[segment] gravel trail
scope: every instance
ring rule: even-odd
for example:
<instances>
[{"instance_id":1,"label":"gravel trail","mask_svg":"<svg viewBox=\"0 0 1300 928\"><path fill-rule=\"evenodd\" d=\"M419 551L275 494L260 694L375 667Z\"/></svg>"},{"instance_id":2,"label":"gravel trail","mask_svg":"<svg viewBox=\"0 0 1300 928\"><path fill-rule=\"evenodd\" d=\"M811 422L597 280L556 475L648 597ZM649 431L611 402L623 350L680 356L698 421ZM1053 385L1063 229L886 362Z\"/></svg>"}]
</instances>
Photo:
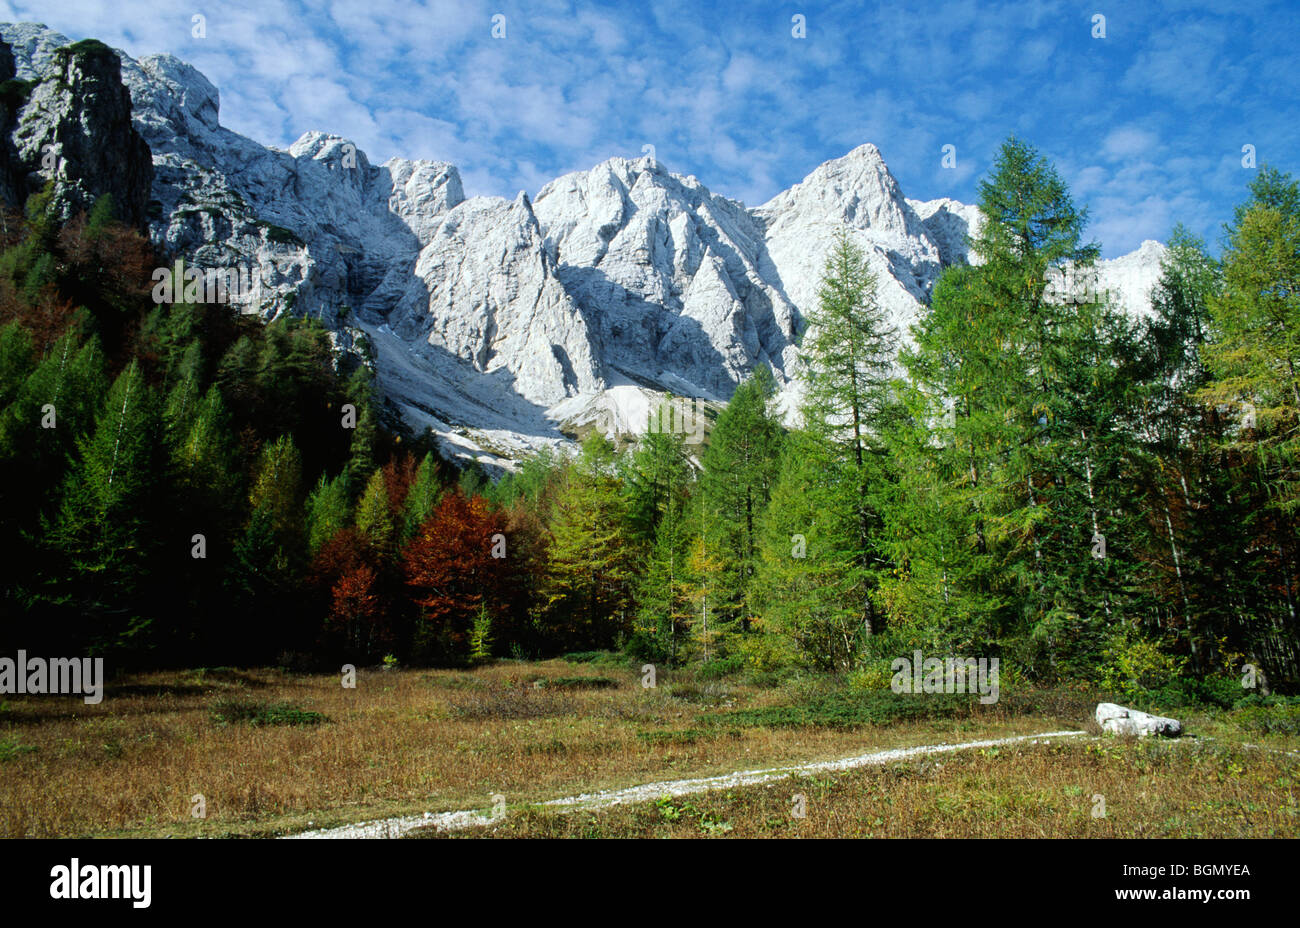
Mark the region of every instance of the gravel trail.
<instances>
[{"instance_id":1,"label":"gravel trail","mask_svg":"<svg viewBox=\"0 0 1300 928\"><path fill-rule=\"evenodd\" d=\"M924 756L1043 740L1084 735L1083 731L1058 731L1046 733L972 742L945 743L879 751L836 760L737 772L708 777L655 782L621 789L586 793L535 803L539 807L566 811L600 809L622 804L656 800L666 796L676 797L716 790L767 783L800 775L835 772ZM493 816L480 810L461 810L391 818L284 836L290 838L397 838L419 829L432 827L442 831L452 831L493 823Z\"/></svg>"}]
</instances>

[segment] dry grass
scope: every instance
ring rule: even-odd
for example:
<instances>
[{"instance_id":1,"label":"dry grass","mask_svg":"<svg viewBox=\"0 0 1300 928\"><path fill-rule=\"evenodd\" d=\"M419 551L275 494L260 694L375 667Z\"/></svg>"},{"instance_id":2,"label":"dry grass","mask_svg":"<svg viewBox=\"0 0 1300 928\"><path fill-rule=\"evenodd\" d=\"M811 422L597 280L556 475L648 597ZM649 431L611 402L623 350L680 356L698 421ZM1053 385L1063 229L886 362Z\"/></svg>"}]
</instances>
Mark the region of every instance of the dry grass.
<instances>
[{"instance_id":1,"label":"dry grass","mask_svg":"<svg viewBox=\"0 0 1300 928\"><path fill-rule=\"evenodd\" d=\"M988 749L813 778L794 778L780 783L568 814L524 807L497 824L456 833L457 837L551 837L654 838L660 837L963 838L1300 837L1299 757L1204 742L1143 742L1109 739L1100 742L1067 740ZM805 796L804 818L794 816L794 794ZM1098 796L1104 797L1104 816L1094 817ZM420 837L440 836L427 830Z\"/></svg>"},{"instance_id":2,"label":"dry grass","mask_svg":"<svg viewBox=\"0 0 1300 928\"><path fill-rule=\"evenodd\" d=\"M692 680L661 673L657 689L642 689L635 668L616 664L574 664L559 660L529 664L504 662L472 671L362 670L355 690L343 689L337 676L302 675L273 670L203 670L142 675L110 685L100 706L85 706L78 698L12 697L0 704L0 836L167 835L270 835L418 812L489 807L498 792L513 806L586 791L840 757L877 749L1033 733L1082 725L1096 700L1082 694L1034 694L942 718L919 718L893 724L834 727L835 721L774 727L790 707L816 704L829 685L817 679L770 688ZM204 796L207 818L191 817L191 796Z\"/></svg>"}]
</instances>

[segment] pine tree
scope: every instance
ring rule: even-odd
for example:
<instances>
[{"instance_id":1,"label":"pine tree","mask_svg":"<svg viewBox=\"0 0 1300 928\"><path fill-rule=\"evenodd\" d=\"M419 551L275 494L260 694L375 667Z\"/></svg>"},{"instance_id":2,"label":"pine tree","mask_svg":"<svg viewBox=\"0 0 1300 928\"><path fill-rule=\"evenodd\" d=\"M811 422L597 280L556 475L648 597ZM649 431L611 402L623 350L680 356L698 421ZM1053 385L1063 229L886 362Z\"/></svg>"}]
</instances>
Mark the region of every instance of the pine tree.
<instances>
[{"instance_id":1,"label":"pine tree","mask_svg":"<svg viewBox=\"0 0 1300 928\"><path fill-rule=\"evenodd\" d=\"M355 409L356 421L351 440L350 453L346 473L351 493L358 494L363 491L366 481L376 466L375 449L377 437L377 428L374 411L373 383L367 368L359 367L349 380L347 386L347 400Z\"/></svg>"},{"instance_id":2,"label":"pine tree","mask_svg":"<svg viewBox=\"0 0 1300 928\"><path fill-rule=\"evenodd\" d=\"M431 453L427 453L421 461L404 502L400 537L403 544L410 539L432 511L441 496L442 488L438 476L437 466Z\"/></svg>"},{"instance_id":3,"label":"pine tree","mask_svg":"<svg viewBox=\"0 0 1300 928\"><path fill-rule=\"evenodd\" d=\"M863 572L859 514L861 489L856 468L846 464L838 450L815 432L800 430L787 436L772 499L761 528L760 561L756 584L756 598L761 608L763 631L783 637L793 644L802 663L818 669L844 671L853 667L865 638L863 603L869 592Z\"/></svg>"},{"instance_id":4,"label":"pine tree","mask_svg":"<svg viewBox=\"0 0 1300 928\"><path fill-rule=\"evenodd\" d=\"M888 593L895 602L935 611L910 618L959 642L978 640L994 645L1010 637L1033 643L1017 655L1028 670L1050 672L1062 652L1096 649L1132 566L1133 542L1123 499L1125 384L1114 372L1115 346L1127 337L1124 323L1090 286L1053 293L1051 280L1088 281L1098 248L1080 241L1087 213L1076 208L1056 170L1029 145L1013 138L1003 145L989 178L980 183L982 226L971 247L982 264L948 269L934 291L930 313L913 329L916 349L901 356L912 384L908 436L899 435L908 488L895 501L890 542L901 572ZM945 526L938 537L912 535L909 526L928 523Z\"/></svg>"},{"instance_id":5,"label":"pine tree","mask_svg":"<svg viewBox=\"0 0 1300 928\"><path fill-rule=\"evenodd\" d=\"M632 623L635 550L627 541L628 520L616 471L613 446L601 435L595 432L584 441L578 461L566 470L557 488L547 528L548 539L546 569L542 592L545 603L545 620L549 633L568 647L611 647L620 642Z\"/></svg>"},{"instance_id":6,"label":"pine tree","mask_svg":"<svg viewBox=\"0 0 1300 928\"><path fill-rule=\"evenodd\" d=\"M345 478L341 475L332 479L323 473L307 500L307 518L306 523L309 553L314 557L322 547L348 525L349 508Z\"/></svg>"},{"instance_id":7,"label":"pine tree","mask_svg":"<svg viewBox=\"0 0 1300 928\"><path fill-rule=\"evenodd\" d=\"M783 437L782 427L770 406L776 387L769 368L760 365L749 379L738 386L726 408L720 414L709 437L709 444L701 456L702 557L719 566L716 578L709 588L715 631L724 638L730 633L744 631L756 611L752 590L758 561L759 529L771 495Z\"/></svg>"},{"instance_id":8,"label":"pine tree","mask_svg":"<svg viewBox=\"0 0 1300 928\"><path fill-rule=\"evenodd\" d=\"M1230 402L1247 411L1251 422L1247 440L1276 488L1272 503L1287 513L1300 508L1300 185L1287 174L1263 167L1251 184L1252 200L1237 209L1234 223L1227 228L1227 245L1223 259L1223 291L1209 302L1215 338L1206 346L1205 359L1216 378L1205 394L1211 402Z\"/></svg>"},{"instance_id":9,"label":"pine tree","mask_svg":"<svg viewBox=\"0 0 1300 928\"><path fill-rule=\"evenodd\" d=\"M690 633L689 615L685 604L687 580L686 557L692 533L686 514L694 473L686 452L683 434L670 429L650 428L621 468L627 520L628 542L638 550L646 567L636 585L636 623L628 648L641 659L674 663L685 654L684 646ZM660 423L669 422L671 402L665 401L656 414Z\"/></svg>"},{"instance_id":10,"label":"pine tree","mask_svg":"<svg viewBox=\"0 0 1300 928\"><path fill-rule=\"evenodd\" d=\"M1241 587L1240 613L1243 630L1275 683L1300 681L1300 544L1296 518L1300 510L1300 295L1300 185L1288 175L1265 166L1251 183L1251 198L1236 209L1223 254L1223 286L1209 301L1211 335L1201 351L1212 378L1200 392L1201 399L1232 416L1223 447L1246 464L1230 496L1234 502L1250 499L1237 525L1249 526L1250 541L1234 560L1255 578Z\"/></svg>"},{"instance_id":11,"label":"pine tree","mask_svg":"<svg viewBox=\"0 0 1300 928\"><path fill-rule=\"evenodd\" d=\"M800 350L805 366L804 432L786 442L765 536L763 591L770 623L797 641L806 662L843 671L852 667L865 640L884 629L876 593L885 567L879 508L881 485L891 480L883 435L896 407L892 382L896 334L887 324L876 297L876 280L861 249L843 232L825 262L817 309L810 314ZM813 552L804 557L793 557L794 536L802 536Z\"/></svg>"},{"instance_id":12,"label":"pine tree","mask_svg":"<svg viewBox=\"0 0 1300 928\"><path fill-rule=\"evenodd\" d=\"M396 546L396 528L394 524L385 480L382 471L377 469L372 474L357 508L356 525L358 530L382 556L390 556Z\"/></svg>"},{"instance_id":13,"label":"pine tree","mask_svg":"<svg viewBox=\"0 0 1300 928\"><path fill-rule=\"evenodd\" d=\"M279 438L265 447L261 453L255 478L250 492L249 501L252 511L266 511L273 529L287 547L294 541L298 528L299 500L302 465L301 457L292 439L286 435Z\"/></svg>"},{"instance_id":14,"label":"pine tree","mask_svg":"<svg viewBox=\"0 0 1300 928\"><path fill-rule=\"evenodd\" d=\"M273 657L284 641L294 639L302 630L303 618L297 593L307 559L300 491L302 464L299 452L291 437L284 435L262 448L249 495L249 517L241 537L235 543L228 583L238 611L228 626L228 646L236 647L242 637L257 642L257 646L244 645L247 650Z\"/></svg>"},{"instance_id":15,"label":"pine tree","mask_svg":"<svg viewBox=\"0 0 1300 928\"><path fill-rule=\"evenodd\" d=\"M48 595L74 609L86 625L86 633L103 647L138 646L151 621L148 600L159 540L152 528L159 519L159 501L166 498L165 476L166 465L161 402L146 382L141 368L134 360L116 379L91 434L78 443L79 459L67 476L59 512L48 524L48 538L58 556Z\"/></svg>"}]
</instances>

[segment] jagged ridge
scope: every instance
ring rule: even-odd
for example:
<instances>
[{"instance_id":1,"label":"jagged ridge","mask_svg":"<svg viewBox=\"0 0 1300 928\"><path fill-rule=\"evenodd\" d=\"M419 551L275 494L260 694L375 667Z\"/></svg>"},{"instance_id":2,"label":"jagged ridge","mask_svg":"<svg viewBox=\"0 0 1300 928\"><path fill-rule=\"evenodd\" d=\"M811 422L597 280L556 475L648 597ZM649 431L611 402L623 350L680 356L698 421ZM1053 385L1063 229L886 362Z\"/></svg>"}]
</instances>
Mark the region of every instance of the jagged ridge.
<instances>
[{"instance_id":1,"label":"jagged ridge","mask_svg":"<svg viewBox=\"0 0 1300 928\"><path fill-rule=\"evenodd\" d=\"M343 348L369 337L381 387L413 427L434 429L450 453L497 459L560 441L577 426L591 424L610 430L635 427L641 410L663 391L723 402L757 364L772 368L788 411L798 402L796 340L815 295L824 257L837 230L846 228L866 253L880 280L880 301L903 336L925 307L942 267L968 260L966 238L979 218L975 207L944 198L927 202L906 199L875 145L861 145L755 209L711 192L695 178L675 175L650 158L611 160L550 182L532 200L465 196L456 166L441 161L393 159L377 167L347 138L309 131L286 151L264 146L220 126L218 91L199 71L169 54L134 59L118 51L134 132L110 112L102 122L114 143L102 149L129 162L133 136L147 144L152 170L112 181L131 212L144 196L150 236L201 267L260 267L238 308L270 318L286 312L313 316L333 328ZM67 38L36 24L0 25L19 79L43 81L10 118L29 186L44 179L29 141L48 137L76 106L75 92L59 97L48 77L58 71ZM1129 256L1099 264L1099 279L1130 312L1143 313L1164 247L1151 241ZM108 186L113 170L92 163L76 179L79 204ZM111 100L112 75L96 74L97 94Z\"/></svg>"}]
</instances>

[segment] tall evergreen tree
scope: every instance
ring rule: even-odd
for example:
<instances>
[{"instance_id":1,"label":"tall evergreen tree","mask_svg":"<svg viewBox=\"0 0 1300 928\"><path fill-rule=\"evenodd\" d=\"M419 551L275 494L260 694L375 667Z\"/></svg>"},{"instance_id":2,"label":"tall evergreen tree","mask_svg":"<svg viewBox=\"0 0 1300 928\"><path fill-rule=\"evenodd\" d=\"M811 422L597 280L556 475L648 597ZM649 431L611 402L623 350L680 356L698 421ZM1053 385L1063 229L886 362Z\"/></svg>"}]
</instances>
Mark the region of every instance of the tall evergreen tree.
<instances>
[{"instance_id":1,"label":"tall evergreen tree","mask_svg":"<svg viewBox=\"0 0 1300 928\"><path fill-rule=\"evenodd\" d=\"M717 580L709 588L708 604L713 609L715 629L720 635L743 631L756 612L752 589L758 561L760 525L771 495L783 437L782 426L771 408L776 386L769 367L759 365L750 378L738 386L729 403L717 419L701 458L702 473L700 480L701 564L717 563Z\"/></svg>"},{"instance_id":2,"label":"tall evergreen tree","mask_svg":"<svg viewBox=\"0 0 1300 928\"><path fill-rule=\"evenodd\" d=\"M876 295L876 280L861 249L842 232L825 261L817 308L810 314L800 348L806 382L803 437L787 442L772 504L773 519L766 531L764 598L775 625L796 637L808 661L844 670L852 666L865 639L883 630L884 618L876 596L882 572L887 568L880 529L879 484L890 479L883 434L894 408L892 377L897 333L889 327ZM808 559L790 559L794 534L818 543Z\"/></svg>"},{"instance_id":3,"label":"tall evergreen tree","mask_svg":"<svg viewBox=\"0 0 1300 928\"><path fill-rule=\"evenodd\" d=\"M945 629L952 641L997 643L1009 636L1035 643L1018 655L1030 672L1051 673L1062 653L1096 653L1132 560L1132 541L1124 524L1123 443L1119 425L1125 409L1124 385L1114 372L1115 343L1124 339L1125 325L1089 283L1098 247L1081 241L1087 211L1076 208L1056 170L1028 144L1012 138L1002 146L990 176L980 184L980 209L984 220L971 246L981 264L948 269L935 289L930 313L913 329L916 347L902 356L912 384L909 438L902 438L910 491L895 498L890 541L902 572L890 585L893 601L936 611L912 619ZM945 527L939 537L910 535L908 527L937 521ZM1064 289L1048 287L1053 278L1072 284Z\"/></svg>"},{"instance_id":4,"label":"tall evergreen tree","mask_svg":"<svg viewBox=\"0 0 1300 928\"><path fill-rule=\"evenodd\" d=\"M545 600L546 622L553 635L569 647L610 647L622 641L632 622L635 551L627 540L628 522L612 445L597 431L584 441L579 459L565 471L556 492L547 529L548 538L546 576L542 591Z\"/></svg>"},{"instance_id":5,"label":"tall evergreen tree","mask_svg":"<svg viewBox=\"0 0 1300 928\"><path fill-rule=\"evenodd\" d=\"M1236 209L1233 223L1228 226L1223 261L1223 288L1209 300L1212 336L1203 347L1203 358L1213 377L1200 394L1207 402L1233 410L1228 448L1242 454L1256 478L1238 485L1235 499L1252 483L1264 490L1249 513L1254 533L1248 549L1256 563L1259 606L1242 610L1252 638L1264 652L1260 656L1275 680L1300 681L1300 545L1297 519L1300 514L1300 201L1300 185L1288 175L1265 166L1251 183L1251 198Z\"/></svg>"},{"instance_id":6,"label":"tall evergreen tree","mask_svg":"<svg viewBox=\"0 0 1300 928\"><path fill-rule=\"evenodd\" d=\"M687 601L688 573L687 560L694 524L687 515L694 474L681 432L655 427L647 432L622 468L623 491L626 502L628 541L640 551L645 566L636 587L637 617L630 647L642 659L676 662L685 654L684 645L691 632L691 615ZM669 403L665 402L655 415L659 424L668 423Z\"/></svg>"},{"instance_id":7,"label":"tall evergreen tree","mask_svg":"<svg viewBox=\"0 0 1300 928\"><path fill-rule=\"evenodd\" d=\"M85 623L85 634L101 648L143 648L151 618L149 579L153 573L161 540L153 529L159 518L159 502L166 499L166 463L161 401L146 382L140 365L133 361L115 380L91 434L79 443L79 460L66 477L60 510L48 524L48 537L56 554L56 572L47 577L47 596L67 606Z\"/></svg>"}]
</instances>

